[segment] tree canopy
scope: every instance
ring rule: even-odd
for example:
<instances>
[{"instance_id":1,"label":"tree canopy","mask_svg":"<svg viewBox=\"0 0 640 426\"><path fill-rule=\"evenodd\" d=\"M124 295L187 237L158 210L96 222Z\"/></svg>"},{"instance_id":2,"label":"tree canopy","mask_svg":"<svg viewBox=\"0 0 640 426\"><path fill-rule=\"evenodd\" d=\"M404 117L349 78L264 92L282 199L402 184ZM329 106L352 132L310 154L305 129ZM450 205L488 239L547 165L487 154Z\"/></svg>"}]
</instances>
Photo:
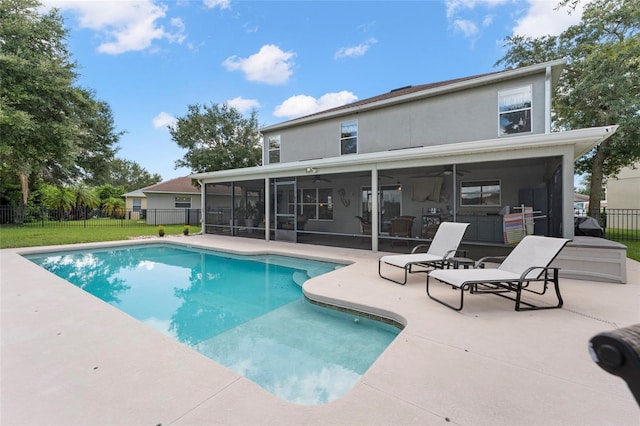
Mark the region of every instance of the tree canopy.
<instances>
[{"instance_id":1,"label":"tree canopy","mask_svg":"<svg viewBox=\"0 0 640 426\"><path fill-rule=\"evenodd\" d=\"M507 53L496 63L511 66L524 66L560 58L567 58L567 64L554 99L554 130L565 130L619 124L618 131L577 161L574 169L580 173L589 173L590 184L590 207L599 211L603 181L608 177L615 177L623 167L634 165L640 158L640 6L637 0L593 0L586 4L580 23L572 26L558 36L546 36L538 38L515 36L506 38ZM568 8L570 13L580 0L563 0L558 8Z\"/></svg>"},{"instance_id":2,"label":"tree canopy","mask_svg":"<svg viewBox=\"0 0 640 426\"><path fill-rule=\"evenodd\" d=\"M116 151L115 145L121 135L114 130L113 118L109 105L95 99L92 92L76 85L77 74L76 65L67 49L66 40L67 33L61 17L55 9L41 15L38 8L42 5L36 0L1 0L0 5L0 111L0 132L2 139L0 146L0 168L3 187L14 183L3 181L11 176L21 184L22 206L27 203L31 183L37 178L56 184L96 176L107 171L104 166L113 158Z\"/></svg>"},{"instance_id":3,"label":"tree canopy","mask_svg":"<svg viewBox=\"0 0 640 426\"><path fill-rule=\"evenodd\" d=\"M179 117L175 125L169 129L172 139L181 147L187 150L183 158L176 161L176 167L188 167L194 172L206 172L255 166L261 163L261 149L258 128L257 112L252 111L249 118L245 118L237 109L226 104L196 105L188 105L188 113L183 117Z\"/></svg>"},{"instance_id":4,"label":"tree canopy","mask_svg":"<svg viewBox=\"0 0 640 426\"><path fill-rule=\"evenodd\" d=\"M94 185L100 185L109 184L114 186L123 188L125 192L131 191L152 185L160 182L162 178L160 174L152 174L136 162L117 158L105 165L106 173L98 178L87 181Z\"/></svg>"}]
</instances>

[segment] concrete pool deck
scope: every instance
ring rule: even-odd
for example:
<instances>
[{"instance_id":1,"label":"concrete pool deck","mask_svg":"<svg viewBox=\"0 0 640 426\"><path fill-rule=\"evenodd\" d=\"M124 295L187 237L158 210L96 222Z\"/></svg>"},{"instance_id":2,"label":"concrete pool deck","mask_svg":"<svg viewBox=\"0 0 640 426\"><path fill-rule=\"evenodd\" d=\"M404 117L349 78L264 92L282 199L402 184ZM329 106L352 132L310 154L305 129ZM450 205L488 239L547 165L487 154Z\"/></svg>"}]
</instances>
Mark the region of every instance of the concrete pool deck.
<instances>
[{"instance_id":1,"label":"concrete pool deck","mask_svg":"<svg viewBox=\"0 0 640 426\"><path fill-rule=\"evenodd\" d=\"M458 313L429 299L425 293L425 274L413 274L404 287L379 278L377 259L387 253L206 235L183 237L167 237L163 241L241 252L267 252L355 262L349 266L307 281L304 288L307 297L384 315L407 325L347 395L324 406L302 406L280 400L245 378L165 336L19 256L52 248L5 249L0 251L1 326L0 415L1 425L262 425L330 424L335 425L419 425L437 424L486 425L640 425L640 410L624 380L607 373L591 360L587 348L589 339L597 333L640 323L640 263L627 259L627 285L560 278L564 307L560 309L515 313L512 302L490 295L466 296L464 310ZM55 247L61 249L101 247L112 243ZM441 294L456 293L442 286Z\"/></svg>"}]
</instances>

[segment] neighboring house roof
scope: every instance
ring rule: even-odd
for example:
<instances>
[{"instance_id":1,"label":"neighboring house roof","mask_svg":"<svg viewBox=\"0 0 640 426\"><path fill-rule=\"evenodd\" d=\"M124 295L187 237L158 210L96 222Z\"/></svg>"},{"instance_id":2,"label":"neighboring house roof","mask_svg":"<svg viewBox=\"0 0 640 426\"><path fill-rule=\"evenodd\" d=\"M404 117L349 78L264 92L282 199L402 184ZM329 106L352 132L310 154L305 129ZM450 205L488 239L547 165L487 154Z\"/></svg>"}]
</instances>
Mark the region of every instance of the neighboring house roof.
<instances>
[{"instance_id":1,"label":"neighboring house roof","mask_svg":"<svg viewBox=\"0 0 640 426\"><path fill-rule=\"evenodd\" d=\"M175 193L186 194L184 193L200 194L200 188L193 185L191 177L186 176L184 177L180 177L143 188L141 191L146 194L151 193Z\"/></svg>"},{"instance_id":2,"label":"neighboring house roof","mask_svg":"<svg viewBox=\"0 0 640 426\"><path fill-rule=\"evenodd\" d=\"M146 195L142 192L144 188L143 189L139 189L123 194L122 197L129 198L146 198Z\"/></svg>"},{"instance_id":3,"label":"neighboring house roof","mask_svg":"<svg viewBox=\"0 0 640 426\"><path fill-rule=\"evenodd\" d=\"M582 194L578 193L574 193L574 202L585 202L589 201L589 195Z\"/></svg>"},{"instance_id":4,"label":"neighboring house roof","mask_svg":"<svg viewBox=\"0 0 640 426\"><path fill-rule=\"evenodd\" d=\"M262 128L261 132L273 131L335 116L345 115L369 109L385 107L396 104L468 89L494 83L499 81L522 77L540 72L550 66L553 86L557 83L563 68L566 63L565 58L540 64L482 74L439 82L398 88L386 93L337 107Z\"/></svg>"}]
</instances>

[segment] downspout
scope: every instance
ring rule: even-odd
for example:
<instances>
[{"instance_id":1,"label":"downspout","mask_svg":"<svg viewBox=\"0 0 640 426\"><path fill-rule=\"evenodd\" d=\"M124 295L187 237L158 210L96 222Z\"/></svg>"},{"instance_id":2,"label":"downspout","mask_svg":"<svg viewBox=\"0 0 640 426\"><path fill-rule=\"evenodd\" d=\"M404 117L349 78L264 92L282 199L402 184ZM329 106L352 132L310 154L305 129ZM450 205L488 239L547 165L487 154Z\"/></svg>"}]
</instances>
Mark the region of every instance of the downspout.
<instances>
[{"instance_id":1,"label":"downspout","mask_svg":"<svg viewBox=\"0 0 640 426\"><path fill-rule=\"evenodd\" d=\"M551 67L547 66L545 74L545 133L547 134L551 132L551 96L552 84Z\"/></svg>"}]
</instances>

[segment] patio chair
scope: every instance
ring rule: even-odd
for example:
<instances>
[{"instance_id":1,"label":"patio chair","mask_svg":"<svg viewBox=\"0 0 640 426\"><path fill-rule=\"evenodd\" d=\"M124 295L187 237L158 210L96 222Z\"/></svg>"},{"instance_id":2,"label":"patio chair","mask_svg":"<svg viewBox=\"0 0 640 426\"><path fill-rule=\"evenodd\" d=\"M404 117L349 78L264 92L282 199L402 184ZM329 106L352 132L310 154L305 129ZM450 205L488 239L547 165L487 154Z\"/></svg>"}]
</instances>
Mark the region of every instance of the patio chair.
<instances>
[{"instance_id":1,"label":"patio chair","mask_svg":"<svg viewBox=\"0 0 640 426\"><path fill-rule=\"evenodd\" d=\"M361 227L361 233L367 235L371 235L371 224L362 217L360 216L354 216L359 220Z\"/></svg>"},{"instance_id":2,"label":"patio chair","mask_svg":"<svg viewBox=\"0 0 640 426\"><path fill-rule=\"evenodd\" d=\"M530 235L523 238L507 257L488 257L480 259L476 264L474 269L453 269L432 271L428 274L426 282L426 292L430 298L450 308L459 311L463 308L464 294L467 290L472 294L491 293L515 301L515 311L560 308L563 304L558 281L558 268L548 267L569 240L560 238L537 236ZM460 291L460 304L456 307L433 296L429 291L430 278L440 281ZM531 303L522 301L522 292L530 292L540 295L544 295L550 283L553 284L557 298L557 304L550 306L536 306ZM501 261L499 268L484 268L485 263ZM534 282L542 282L542 290L533 290L529 285ZM515 297L510 296L509 293L515 293Z\"/></svg>"},{"instance_id":3,"label":"patio chair","mask_svg":"<svg viewBox=\"0 0 640 426\"><path fill-rule=\"evenodd\" d=\"M379 259L379 276L390 281L403 285L406 284L409 273L427 272L432 268L443 268L448 266L448 260L455 256L463 236L469 224L467 223L443 222L429 245L421 244L415 247L410 254L391 255L383 256ZM396 280L382 274L382 264L404 269L404 281ZM428 249L426 253L417 251L426 247ZM415 267L420 269L414 270Z\"/></svg>"}]
</instances>

